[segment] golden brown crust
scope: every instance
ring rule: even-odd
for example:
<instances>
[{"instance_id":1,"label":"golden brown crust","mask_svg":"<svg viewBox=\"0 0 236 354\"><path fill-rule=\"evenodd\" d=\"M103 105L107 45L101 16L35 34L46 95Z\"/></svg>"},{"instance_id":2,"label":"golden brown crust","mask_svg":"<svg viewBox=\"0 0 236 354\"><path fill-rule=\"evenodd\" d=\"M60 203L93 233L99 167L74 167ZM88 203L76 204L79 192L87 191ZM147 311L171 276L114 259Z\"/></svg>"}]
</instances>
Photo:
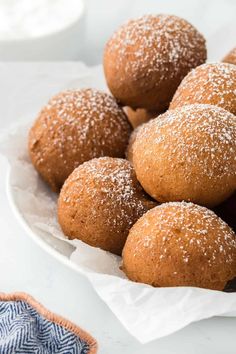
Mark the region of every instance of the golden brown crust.
<instances>
[{"instance_id":1,"label":"golden brown crust","mask_svg":"<svg viewBox=\"0 0 236 354\"><path fill-rule=\"evenodd\" d=\"M189 105L179 109L169 111L140 127L133 145L132 158L137 177L146 192L160 202L184 200L211 207L219 204L230 196L236 189L236 117L229 112L216 106L206 105Z\"/></svg>"},{"instance_id":2,"label":"golden brown crust","mask_svg":"<svg viewBox=\"0 0 236 354\"><path fill-rule=\"evenodd\" d=\"M29 133L29 151L32 162L37 170L54 191L59 191L65 180L74 169L82 163L95 157L105 156L124 157L130 133L132 129L128 120L122 109L117 104L113 97L105 93L91 89L85 89L81 90L72 90L63 92L52 98L47 106L43 108Z\"/></svg>"},{"instance_id":3,"label":"golden brown crust","mask_svg":"<svg viewBox=\"0 0 236 354\"><path fill-rule=\"evenodd\" d=\"M149 111L145 109L137 109L135 110L130 107L124 107L124 110L133 128L136 128L142 124L147 122L151 119L155 118L160 114L164 112L150 111Z\"/></svg>"},{"instance_id":4,"label":"golden brown crust","mask_svg":"<svg viewBox=\"0 0 236 354\"><path fill-rule=\"evenodd\" d=\"M205 62L206 58L205 38L190 24L186 21L176 16L164 15L159 15L155 16L149 15L130 21L121 27L111 38L106 45L104 53L104 70L107 83L112 93L122 105L134 108L144 108L148 110L163 111L168 108L171 99L179 84L185 75L193 68Z\"/></svg>"},{"instance_id":5,"label":"golden brown crust","mask_svg":"<svg viewBox=\"0 0 236 354\"><path fill-rule=\"evenodd\" d=\"M234 48L223 58L222 62L228 63L236 65L236 47Z\"/></svg>"},{"instance_id":6,"label":"golden brown crust","mask_svg":"<svg viewBox=\"0 0 236 354\"><path fill-rule=\"evenodd\" d=\"M120 255L130 228L138 218L148 210L156 205L145 193L138 182L133 168L127 160L115 158L103 157L105 158L94 159L84 163L75 170L66 181L61 191L58 203L58 219L64 233L71 239L77 238L95 247L99 247L110 252Z\"/></svg>"},{"instance_id":7,"label":"golden brown crust","mask_svg":"<svg viewBox=\"0 0 236 354\"><path fill-rule=\"evenodd\" d=\"M236 276L236 236L230 227L211 211L205 208L191 203L181 202L175 202L173 203L166 203L156 207L149 211L138 220L131 229L123 250L123 269L126 274L131 280L148 284L155 286L167 287L172 286L193 286L217 290L223 290L227 282Z\"/></svg>"},{"instance_id":8,"label":"golden brown crust","mask_svg":"<svg viewBox=\"0 0 236 354\"><path fill-rule=\"evenodd\" d=\"M228 63L208 63L200 66L193 70L183 79L174 96L170 105L170 109L174 109L185 105L194 104L210 104L218 106L227 110L236 115L236 66Z\"/></svg>"},{"instance_id":9,"label":"golden brown crust","mask_svg":"<svg viewBox=\"0 0 236 354\"><path fill-rule=\"evenodd\" d=\"M133 130L133 132L131 133L129 141L126 152L126 157L129 162L133 164L133 149L135 140L137 136L138 132L142 126L141 124L140 126L139 126Z\"/></svg>"}]
</instances>

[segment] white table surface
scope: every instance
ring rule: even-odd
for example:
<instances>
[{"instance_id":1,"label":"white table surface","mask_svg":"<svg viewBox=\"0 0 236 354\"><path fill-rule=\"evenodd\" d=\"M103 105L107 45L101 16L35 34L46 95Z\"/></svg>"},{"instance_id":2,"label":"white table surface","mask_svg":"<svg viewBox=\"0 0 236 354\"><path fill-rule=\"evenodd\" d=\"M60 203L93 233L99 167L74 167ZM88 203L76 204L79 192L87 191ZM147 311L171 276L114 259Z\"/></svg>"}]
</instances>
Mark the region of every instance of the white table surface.
<instances>
[{"instance_id":1,"label":"white table surface","mask_svg":"<svg viewBox=\"0 0 236 354\"><path fill-rule=\"evenodd\" d=\"M99 354L214 354L236 354L235 338L236 328L236 318L214 318L195 323L174 334L143 346L130 336L107 307L98 297L86 279L63 265L39 248L29 237L14 218L6 197L6 161L0 158L0 291L6 292L23 291L30 294L51 310L69 319L91 333L99 342ZM42 63L8 64L0 64L0 127L1 131L12 123L19 121L25 117L30 107L38 110L52 94L62 88L58 79L58 72L68 71L71 77L75 77L80 63L62 63L46 65ZM50 77L51 85L44 87L45 74Z\"/></svg>"}]
</instances>

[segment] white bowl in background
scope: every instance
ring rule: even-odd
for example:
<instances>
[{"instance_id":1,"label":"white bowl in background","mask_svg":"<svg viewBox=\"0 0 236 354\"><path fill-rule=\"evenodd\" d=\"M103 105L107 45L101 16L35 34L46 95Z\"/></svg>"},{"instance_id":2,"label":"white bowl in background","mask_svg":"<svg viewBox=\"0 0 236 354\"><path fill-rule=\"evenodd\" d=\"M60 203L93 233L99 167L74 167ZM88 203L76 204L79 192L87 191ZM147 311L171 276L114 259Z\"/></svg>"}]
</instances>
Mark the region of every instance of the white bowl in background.
<instances>
[{"instance_id":1,"label":"white bowl in background","mask_svg":"<svg viewBox=\"0 0 236 354\"><path fill-rule=\"evenodd\" d=\"M74 60L79 58L84 48L85 26L85 5L84 0L74 0L72 1L67 1L66 6L73 6L73 14L69 21L62 22L57 28L50 28L48 32L44 29L41 34L39 29L38 33L27 34L27 30L25 34L15 36L11 34L8 38L7 34L4 38L4 34L0 35L0 61L43 61L66 60Z\"/></svg>"}]
</instances>

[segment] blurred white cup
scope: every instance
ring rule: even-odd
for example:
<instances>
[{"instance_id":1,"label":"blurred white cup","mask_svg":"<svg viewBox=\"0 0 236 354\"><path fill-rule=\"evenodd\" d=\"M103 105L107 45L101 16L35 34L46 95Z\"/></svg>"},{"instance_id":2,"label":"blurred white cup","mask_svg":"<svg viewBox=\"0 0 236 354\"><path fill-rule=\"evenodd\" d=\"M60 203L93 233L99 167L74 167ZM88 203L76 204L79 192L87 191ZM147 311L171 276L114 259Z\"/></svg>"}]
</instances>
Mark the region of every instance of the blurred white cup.
<instances>
[{"instance_id":1,"label":"blurred white cup","mask_svg":"<svg viewBox=\"0 0 236 354\"><path fill-rule=\"evenodd\" d=\"M0 61L23 61L27 60L32 61L71 60L79 58L84 49L85 29L85 8L83 0L72 0L68 1L64 0L0 0Z\"/></svg>"}]
</instances>

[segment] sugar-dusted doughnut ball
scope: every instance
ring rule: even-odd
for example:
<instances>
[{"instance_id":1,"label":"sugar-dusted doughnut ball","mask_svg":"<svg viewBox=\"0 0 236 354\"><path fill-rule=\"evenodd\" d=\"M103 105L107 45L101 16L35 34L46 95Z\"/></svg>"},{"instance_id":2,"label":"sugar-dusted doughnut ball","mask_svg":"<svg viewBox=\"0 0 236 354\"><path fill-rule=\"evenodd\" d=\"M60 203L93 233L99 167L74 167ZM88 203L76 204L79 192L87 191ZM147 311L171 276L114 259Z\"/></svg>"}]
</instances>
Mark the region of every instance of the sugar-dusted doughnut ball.
<instances>
[{"instance_id":1,"label":"sugar-dusted doughnut ball","mask_svg":"<svg viewBox=\"0 0 236 354\"><path fill-rule=\"evenodd\" d=\"M135 110L130 107L124 107L124 110L133 128L136 128L142 124L145 123L151 119L156 117L163 112L151 111L149 111L145 109L140 108Z\"/></svg>"},{"instance_id":2,"label":"sugar-dusted doughnut ball","mask_svg":"<svg viewBox=\"0 0 236 354\"><path fill-rule=\"evenodd\" d=\"M174 109L178 107L182 107L183 105L196 104L210 104L219 106L231 112L236 115L236 66L228 63L208 63L200 66L191 71L182 81L175 94L170 105L170 109Z\"/></svg>"},{"instance_id":3,"label":"sugar-dusted doughnut ball","mask_svg":"<svg viewBox=\"0 0 236 354\"><path fill-rule=\"evenodd\" d=\"M228 63L236 65L236 47L234 48L223 58L222 62Z\"/></svg>"},{"instance_id":4,"label":"sugar-dusted doughnut ball","mask_svg":"<svg viewBox=\"0 0 236 354\"><path fill-rule=\"evenodd\" d=\"M139 126L133 130L130 136L129 142L127 148L126 152L126 156L127 160L129 160L132 164L133 162L133 148L135 140L137 136L139 130L140 130L143 125L141 125Z\"/></svg>"},{"instance_id":5,"label":"sugar-dusted doughnut ball","mask_svg":"<svg viewBox=\"0 0 236 354\"><path fill-rule=\"evenodd\" d=\"M130 231L123 250L123 269L129 279L158 287L189 286L199 287L217 290L223 290L227 282L236 276L236 236L232 229L213 212L206 208L191 203L181 202L173 202L160 205L147 212L133 226Z\"/></svg>"},{"instance_id":6,"label":"sugar-dusted doughnut ball","mask_svg":"<svg viewBox=\"0 0 236 354\"><path fill-rule=\"evenodd\" d=\"M118 29L107 43L104 52L104 70L107 83L112 93L122 105L134 108L144 108L148 110L161 111L167 109L173 95L184 76L193 68L205 62L206 58L206 51L205 40L201 34L189 23L183 19L176 16L166 15L147 15L140 18L132 20L122 26Z\"/></svg>"},{"instance_id":7,"label":"sugar-dusted doughnut ball","mask_svg":"<svg viewBox=\"0 0 236 354\"><path fill-rule=\"evenodd\" d=\"M32 162L38 172L54 191L59 191L65 180L74 169L82 163L93 158L103 156L124 157L130 134L132 129L124 112L117 104L115 100L111 95L92 89L84 89L80 90L71 90L60 93L51 99L46 107L43 108L30 131L29 136L29 151Z\"/></svg>"},{"instance_id":8,"label":"sugar-dusted doughnut ball","mask_svg":"<svg viewBox=\"0 0 236 354\"><path fill-rule=\"evenodd\" d=\"M231 113L219 107L210 105L190 105L175 110L171 110L145 124L139 129L132 148L132 160L139 181L147 193L160 202L185 200L194 202L198 204L213 207L229 197L236 189L236 117Z\"/></svg>"},{"instance_id":9,"label":"sugar-dusted doughnut ball","mask_svg":"<svg viewBox=\"0 0 236 354\"><path fill-rule=\"evenodd\" d=\"M103 157L86 162L75 169L66 181L61 190L58 205L58 220L65 235L72 239L77 238L92 246L101 248L116 254L120 255L130 228L137 220L141 216L149 209L156 205L145 193L137 180L134 170L130 163L126 160L117 158Z\"/></svg>"}]
</instances>

